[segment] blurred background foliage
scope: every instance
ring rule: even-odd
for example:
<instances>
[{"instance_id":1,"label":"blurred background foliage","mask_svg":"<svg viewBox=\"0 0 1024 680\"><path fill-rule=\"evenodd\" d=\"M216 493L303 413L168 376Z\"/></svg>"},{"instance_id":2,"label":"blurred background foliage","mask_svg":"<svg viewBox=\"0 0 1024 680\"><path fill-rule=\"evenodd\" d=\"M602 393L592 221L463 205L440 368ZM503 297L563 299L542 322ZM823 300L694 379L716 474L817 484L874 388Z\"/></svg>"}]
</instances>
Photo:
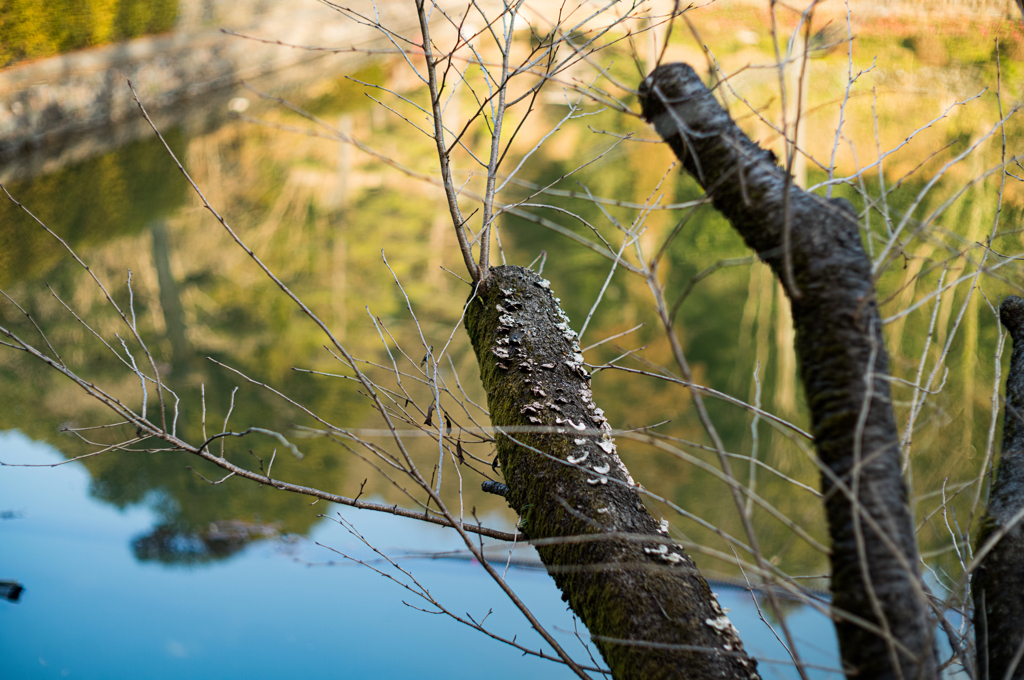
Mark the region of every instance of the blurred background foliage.
<instances>
[{"instance_id":1,"label":"blurred background foliage","mask_svg":"<svg viewBox=\"0 0 1024 680\"><path fill-rule=\"evenodd\" d=\"M852 65L846 52L846 17L822 12L814 24L826 46L810 62L801 147L823 162L834 154L838 176L856 174L930 121L936 121L855 181L832 188L861 211L865 246L874 257L896 244L876 274L894 375L893 392L901 428L917 413L905 453L926 555L935 568L955 575L959 566L940 507L943 495L960 494L950 506L962 522L968 518L993 428L991 410L1001 332L993 307L1008 292L1022 293L1022 270L1009 256L1021 253L1024 194L1019 181L1008 178L999 207L1000 172L974 182L1006 155L1024 151L1024 128L1018 116L996 126L1019 92L1023 56L1021 23L981 17L966 20L890 15L855 20ZM169 384L179 396L178 435L195 443L226 426L237 432L253 424L287 433L306 457L276 451L275 476L336 493L416 507L394 484L337 442L302 429L318 424L284 401L210 359L280 390L333 424L347 428L379 428L379 419L317 330L212 220L160 147L148 138L97 158L7 187L82 255L124 309L132 298L139 327ZM211 202L281 279L303 299L379 382L397 390L390 361L397 361L421 423L430 400L419 365L427 345L451 344L440 371L456 399L442 399L457 426L487 425L474 359L459 323L468 287L452 274L463 267L440 190L336 140L280 129L308 126L306 118L254 99L246 121L228 117L204 130L165 130L169 142ZM787 302L777 282L714 210L704 206L689 217L659 268L669 305L717 261L731 263L696 284L681 303L674 323L698 382L764 408L807 429ZM119 507L148 502L161 521L134 545L139 558L192 563L229 555L247 540L310 529L321 509L305 500L237 479L212 487L189 469L218 480L217 469L174 453L147 455L118 452L87 458L96 496ZM641 204L658 195L662 204L697 199L702 193L639 119L583 100L578 114L536 149L500 198L513 203L550 184L563 195L544 195L543 202L577 214L617 248L639 211L565 195L574 192ZM34 316L70 365L138 406L136 378L52 296L46 284L110 343L124 327L86 273L25 215L8 202L0 204L0 286ZM708 68L700 43L710 46L730 85L719 89L750 136L785 158L779 135L766 123L782 120L776 72L746 66L774 62L774 47L763 7L735 3L690 12L701 40L681 29L674 33L665 58ZM369 99L360 81L389 88L422 107L427 97L402 60L377 62L349 78L333 75L303 85L292 99L331 125L418 173L436 172L431 139ZM789 480L818 489L818 472L809 448L738 407L709 399L709 407L742 479L748 479L751 455L788 477L757 471L757 492L821 542L828 542L819 498ZM0 429L17 428L75 457L93 449L58 428L109 422L104 412L53 371L13 351L0 352ZM499 219L502 248L493 259L524 265L543 257L544 271L578 331L609 274L610 261L528 220L505 214ZM635 349L623 365L650 372L672 371L672 352L644 280L619 269L594 312L582 346L645 325L586 354L595 367ZM594 395L617 429L655 426L690 456L714 463L684 387L607 368L594 375ZM619 446L635 478L655 493L734 535L743 533L721 481L679 456L624 437ZM446 464L446 501L476 512L507 528L516 522L500 499L478 491L492 453L488 444L465 444L480 473ZM754 512L764 554L792 574L824 574L828 558L762 509ZM569 113L574 94L551 82L521 130L503 167L511 169ZM656 209L645 216L640 244L649 259L685 212ZM599 54L598 62L624 84L641 79L630 49L651 60L644 43ZM245 438L225 443L225 456L257 467L274 456L275 440ZM718 535L652 501L652 508L670 518L677 536L729 552ZM477 110L477 101L465 91L449 104L453 130ZM436 441L409 439L416 459L428 472L438 459ZM845 105L845 137L837 141L834 131L851 71L864 73ZM554 209L532 210L594 240L590 228ZM35 330L5 301L0 318L29 339ZM813 188L830 176L810 161L800 181ZM412 105L370 90L414 121L423 119ZM463 139L480 154L487 141L478 125ZM731 572L729 565L697 554L701 567ZM958 154L977 143L975 151L928 184ZM590 68L582 64L562 76L590 81ZM516 129L526 108L511 109L505 129ZM96 441L112 441L125 432L97 431ZM483 90L483 76L471 68L466 80ZM480 190L480 178L461 174L469 190ZM932 395L914 389L920 369ZM909 225L894 241L892 229L906 216ZM601 160L567 177L571 171L602 153Z\"/></svg>"},{"instance_id":2,"label":"blurred background foliage","mask_svg":"<svg viewBox=\"0 0 1024 680\"><path fill-rule=\"evenodd\" d=\"M145 35L169 31L174 27L178 14L178 0L0 0L0 69L21 60L41 58Z\"/></svg>"}]
</instances>

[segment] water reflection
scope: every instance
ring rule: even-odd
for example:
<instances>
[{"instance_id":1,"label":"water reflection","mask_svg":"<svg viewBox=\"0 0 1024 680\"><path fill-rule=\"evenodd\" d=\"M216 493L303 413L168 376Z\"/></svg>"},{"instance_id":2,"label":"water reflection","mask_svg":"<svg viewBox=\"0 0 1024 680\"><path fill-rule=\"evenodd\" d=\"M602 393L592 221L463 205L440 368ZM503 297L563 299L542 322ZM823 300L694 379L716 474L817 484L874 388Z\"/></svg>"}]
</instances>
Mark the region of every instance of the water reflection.
<instances>
[{"instance_id":1,"label":"water reflection","mask_svg":"<svg viewBox=\"0 0 1024 680\"><path fill-rule=\"evenodd\" d=\"M16 576L25 589L18 603L0 600L0 649L5 677L27 679L59 676L102 679L122 676L127 666L135 677L160 678L392 677L473 678L484 672L496 678L565 677L557 665L522 657L521 652L472 633L459 624L420 612L401 604L411 596L395 584L359 566L306 566L336 555L314 545L314 540L368 562L376 555L331 523L314 527L307 538L250 545L234 552L233 559L205 562L202 570L183 568L201 563L176 561L177 569L138 560L130 541L160 518L142 507L118 511L90 496L90 472L76 463L53 469L7 468L0 478L0 507L17 509L21 517L0 523L0 579ZM416 573L438 597L481 618L492 607L491 629L533 641L520 627L521 614L495 596L493 585L479 567L465 562L416 563ZM462 544L443 529L412 524L399 518L375 516L359 522L363 534L377 545L423 551L458 549ZM507 577L539 617L566 633L555 633L567 645L574 644L572 617L566 613L551 579L544 573L512 569ZM6 462L43 464L63 461L63 455L16 433L0 434L0 449ZM225 525L229 534L239 526Z\"/></svg>"},{"instance_id":2,"label":"water reflection","mask_svg":"<svg viewBox=\"0 0 1024 680\"><path fill-rule=\"evenodd\" d=\"M204 677L276 678L304 674L326 677L382 677L475 678L482 672L494 678L565 678L560 666L533 659L451 621L419 612L401 604L410 595L397 585L314 544L319 543L373 564L376 554L329 522L314 527L308 538L248 546L226 562L206 563L203 569L155 569L128 550L129 538L158 519L141 508L118 512L90 497L89 472L74 464L53 469L9 469L0 479L0 496L7 507L18 507L19 519L0 524L0 579L17 572L25 589L20 603L0 603L0 653L12 678L43 678L62 673L85 678L116 678L129 663L136 675L155 678ZM465 546L448 531L382 515L363 516L344 508L331 508L357 521L362 535L412 569L434 595L457 610L481 617L491 610L487 626L496 633L533 640L520 626L521 615L501 597L479 567L463 560L419 560L419 555L456 554ZM536 564L536 552L519 549L506 576L512 586L563 644L577 652L572 616L567 612L551 579L542 571L515 568L516 563ZM766 675L794 676L776 639L758 618L757 608L743 589L715 587L721 605L729 608L749 650L763 660ZM820 636L823 617L805 608L786 619L798 641L811 643L804 660L823 668L837 665L835 638ZM45 464L63 461L62 454L15 433L0 434L0 448L7 462ZM501 564L508 558L506 546L493 546ZM837 675L811 668L811 678L833 678Z\"/></svg>"},{"instance_id":3,"label":"water reflection","mask_svg":"<svg viewBox=\"0 0 1024 680\"><path fill-rule=\"evenodd\" d=\"M937 509L944 480L953 492L972 480L985 453L999 329L986 303L1020 287L1021 271L1012 263L971 290L993 224L1018 224L1024 200L1018 184L1007 185L1000 213L993 199L996 179L969 184L1000 159L1002 131L949 171L918 201L930 177L993 129L1000 107L991 91L963 106L951 106L996 82L990 45L907 19L898 32L877 18L858 24L855 59L858 70L877 60L875 91L860 89L845 109L850 142L835 147L839 173L851 173L948 109L949 113L853 187L833 187L860 210L887 191L889 214L867 213L867 249L878 257L903 216L911 217L899 247L878 273L894 373L913 384L922 355L932 391L950 368L944 392L919 403L920 390L894 383L900 422L917 418L909 448L924 550L935 567L955 577L959 568ZM254 424L292 434L313 422L298 409L243 377L270 385L334 424L375 428L374 412L349 382L300 371L345 372L322 346L322 336L211 220L157 144L147 138L75 166L10 185L10 191L89 261L120 305L128 302L127 269L138 323L172 389L181 397L178 432L195 443L227 424L237 431ZM340 142L280 131L306 123L299 115L268 105L251 94L250 114L265 125L228 118L201 129L167 129L164 134L211 201L290 289L302 297L357 357L389 367L392 354L410 374L423 352L418 332L440 347L455 330L450 356L469 398L481 404L475 362L457 323L468 288L441 268L461 268L439 192ZM132 533L132 552L138 560L183 564L214 563L273 536L316 533L320 509L307 501L235 479L214 487L217 469L172 453L145 456L119 452L86 459L92 497L121 510L146 505L153 517ZM681 302L676 320L697 380L807 426L796 370L787 303L765 266L736 261L700 282ZM51 297L50 291L107 338L119 320L100 292L27 216L4 202L0 207L0 285L38 318L62 356L100 384L131 394L123 365ZM652 136L636 120L593 107L590 128L569 127L537 150L506 199L525 200L537 185L643 203L672 164L664 145L620 142L618 135ZM730 452L757 456L782 474L755 471L758 493L821 542L827 542L819 498L810 489L818 488L817 468L785 432L752 422L747 411L713 400L708 404ZM47 368L5 351L0 354L0 429L17 429L70 457L90 452L90 445L56 431L63 423L102 424L109 418ZM430 140L372 103L352 80L334 78L308 85L297 101L331 125L428 174L433 169ZM524 264L546 250L545 272L578 329L610 271L608 261L531 222L507 215L501 221L503 257ZM625 429L672 421L658 430L692 443L691 455L708 460L703 433L683 391L662 382L608 370L596 374L594 394L617 427ZM644 371L673 361L643 280L616 272L581 344L643 327L586 355L595 366L641 346ZM621 448L634 475L656 493L733 535L742 531L715 477L671 455L625 440ZM282 478L353 497L362 491L391 503L409 503L404 495L366 463L325 438L299 439L303 460L278 451L273 470ZM672 301L714 262L745 259L749 251L717 213L704 207L694 214L665 256L661 270ZM832 156L836 107L843 94L846 54L840 49L813 62L805 128L807 150L818 159ZM768 56L759 10L734 8L701 16L701 31L728 73ZM756 507L753 512L766 556L793 574L824 574L827 556ZM571 210L614 243L619 236L609 217L629 225L637 210L553 195L549 204ZM751 68L730 81L767 119L778 120L777 83ZM397 60L366 66L356 79L390 87L419 102L423 99ZM464 507L514 523L501 500L478 491L480 477L464 470ZM545 101L522 134L537 139L559 121L566 111L556 95ZM648 255L677 224L679 211L648 214L643 242ZM224 454L237 462L270 461L274 443L227 444ZM722 548L718 535L658 507L693 542ZM673 172L663 186L667 202L698 198L694 182ZM1013 226L1000 229L989 244L998 253L1019 253L1023 239ZM1015 118L1005 125L1008 153L1024 149L1024 126ZM1001 62L1003 83L1022 74L1021 55L1010 51ZM782 155L777 134L749 117L748 129ZM917 231L932 212L965 188L937 224ZM668 56L704 61L678 36ZM413 440L413 453L429 470L437 452ZM810 163L805 178L810 187L829 180L828 172ZM969 516L973 487L952 503L960 517ZM625 58L609 67L627 83L636 79ZM400 280L420 323L413 323L391 273ZM604 161L560 181L570 171L602 152ZM929 299L939 284L960 277L966 283ZM700 565L724 572L728 565L698 553ZM988 31L1012 37L1018 29L990 21ZM490 447L477 444L466 452L489 461ZM0 319L24 327L16 313L3 306ZM95 438L109 442L126 434L113 427ZM487 419L470 406L457 420ZM590 238L588 227L568 220L566 226ZM450 487L445 498L458 507L458 488ZM451 104L472 111L469 99Z\"/></svg>"},{"instance_id":4,"label":"water reflection","mask_svg":"<svg viewBox=\"0 0 1024 680\"><path fill-rule=\"evenodd\" d=\"M280 537L277 527L236 520L218 521L198 530L180 530L173 526L161 525L154 528L150 533L135 538L131 543L136 559L143 561L154 561L170 564L195 564L227 558L238 553L254 540Z\"/></svg>"}]
</instances>

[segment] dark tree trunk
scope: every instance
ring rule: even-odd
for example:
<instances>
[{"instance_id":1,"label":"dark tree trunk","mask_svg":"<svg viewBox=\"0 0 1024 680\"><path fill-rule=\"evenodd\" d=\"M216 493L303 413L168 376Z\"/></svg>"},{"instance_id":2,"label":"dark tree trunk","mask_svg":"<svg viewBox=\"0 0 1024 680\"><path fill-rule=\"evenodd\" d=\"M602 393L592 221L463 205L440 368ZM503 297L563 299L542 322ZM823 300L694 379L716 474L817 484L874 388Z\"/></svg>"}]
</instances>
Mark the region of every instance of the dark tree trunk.
<instances>
[{"instance_id":1,"label":"dark tree trunk","mask_svg":"<svg viewBox=\"0 0 1024 680\"><path fill-rule=\"evenodd\" d=\"M590 378L584 368L576 336L544 279L529 270L510 266L493 268L483 280L466 314L466 325L477 356L494 426L504 433L497 436L497 453L508 488L506 499L520 517L523 532L538 543L538 552L571 607L588 627L616 679L647 680L662 678L757 678L756 662L745 653L735 630L689 557L645 509L636 485L616 453L607 421L592 399Z\"/></svg>"},{"instance_id":2,"label":"dark tree trunk","mask_svg":"<svg viewBox=\"0 0 1024 680\"><path fill-rule=\"evenodd\" d=\"M842 660L859 678L937 678L937 659L928 607L920 583L915 532L900 466L899 445L888 381L888 362L872 282L871 264L862 247L856 216L846 201L825 199L793 187L771 153L754 144L735 124L687 64L659 66L640 86L643 113L746 241L780 278L791 301L801 375L811 412L816 448L827 470L821 477L832 544L832 587L834 607L889 632L898 645L850 618L836 620ZM790 275L783 254L788 246ZM784 227L784 213L788 212L789 234ZM863 508L858 516L852 498Z\"/></svg>"},{"instance_id":3,"label":"dark tree trunk","mask_svg":"<svg viewBox=\"0 0 1024 680\"><path fill-rule=\"evenodd\" d=\"M1007 381L1002 449L998 469L990 491L990 499L977 541L978 555L991 539L998 541L982 559L978 568L972 576L972 592L975 610L974 617L979 676L985 679L1024 678L1024 589L1024 531L1021 520L1024 513L1024 299L1011 295L1000 306L1000 319L1013 339L1013 349Z\"/></svg>"}]
</instances>

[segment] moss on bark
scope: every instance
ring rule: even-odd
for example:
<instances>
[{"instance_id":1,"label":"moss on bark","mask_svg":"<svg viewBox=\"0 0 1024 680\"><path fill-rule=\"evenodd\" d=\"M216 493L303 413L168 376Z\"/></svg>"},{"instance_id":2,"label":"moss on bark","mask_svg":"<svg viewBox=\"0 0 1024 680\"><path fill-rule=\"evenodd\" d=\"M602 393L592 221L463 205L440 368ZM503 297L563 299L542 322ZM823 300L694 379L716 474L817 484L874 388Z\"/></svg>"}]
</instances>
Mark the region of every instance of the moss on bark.
<instances>
[{"instance_id":1,"label":"moss on bark","mask_svg":"<svg viewBox=\"0 0 1024 680\"><path fill-rule=\"evenodd\" d=\"M481 284L466 314L466 325L477 356L494 427L498 428L497 453L508 488L506 499L520 517L523 532L537 543L538 552L572 609L584 621L616 679L702 678L757 678L756 662L745 653L737 634L689 557L644 507L637 486L618 457L607 420L593 401L590 379L569 321L550 291L548 282L529 270L510 266L493 268Z\"/></svg>"}]
</instances>

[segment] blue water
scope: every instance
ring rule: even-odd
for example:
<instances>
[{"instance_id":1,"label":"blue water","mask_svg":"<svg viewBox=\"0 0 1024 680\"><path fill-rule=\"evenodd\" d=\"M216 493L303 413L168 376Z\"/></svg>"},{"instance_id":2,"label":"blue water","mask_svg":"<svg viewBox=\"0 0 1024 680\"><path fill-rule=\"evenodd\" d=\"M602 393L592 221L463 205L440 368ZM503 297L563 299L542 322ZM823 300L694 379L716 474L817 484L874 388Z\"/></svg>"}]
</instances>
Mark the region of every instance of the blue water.
<instances>
[{"instance_id":1,"label":"blue water","mask_svg":"<svg viewBox=\"0 0 1024 680\"><path fill-rule=\"evenodd\" d=\"M316 541L365 560L376 557L338 524L323 520L307 539L296 542L262 541L226 560L191 568L135 560L130 540L151 530L156 518L145 506L120 511L89 497L89 474L75 463L55 468L0 467L0 511L15 512L15 518L0 520L0 580L16 580L26 587L19 603L0 601L0 677L7 679L68 678L434 678L568 678L574 676L559 664L528 657L444 616L415 611L401 602L425 606L415 595L363 566L308 566L341 558ZM479 566L467 561L414 561L402 562L437 599L456 613L480 619L492 609L486 627L540 649L540 638ZM351 521L370 542L389 552L463 549L454 532L384 515L334 508ZM511 568L506 578L534 613L580 662L588 659L552 580L542 571ZM725 587L718 596L743 636L747 649L762 659L762 677L797 677L790 666L769 661L786 659L786 652L759 618L748 593ZM830 622L806 607L800 607L787 618L806 663L837 668L837 650ZM0 433L0 462L44 464L63 460L49 447L14 432ZM811 677L838 678L838 674L811 669Z\"/></svg>"}]
</instances>

